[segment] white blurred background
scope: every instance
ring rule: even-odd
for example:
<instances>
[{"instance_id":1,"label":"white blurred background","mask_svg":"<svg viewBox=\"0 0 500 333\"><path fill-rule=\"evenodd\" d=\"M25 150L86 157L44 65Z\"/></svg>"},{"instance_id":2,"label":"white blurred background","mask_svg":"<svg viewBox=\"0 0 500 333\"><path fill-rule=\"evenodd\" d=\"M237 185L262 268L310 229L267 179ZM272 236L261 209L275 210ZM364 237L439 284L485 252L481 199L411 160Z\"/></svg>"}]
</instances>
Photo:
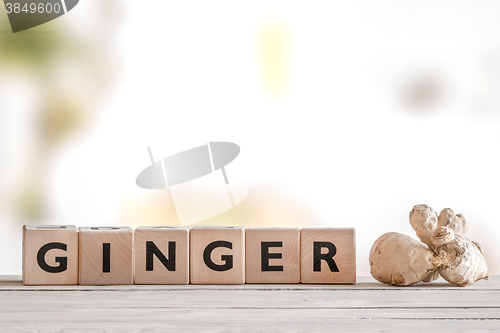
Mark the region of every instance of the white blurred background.
<instances>
[{"instance_id":1,"label":"white blurred background","mask_svg":"<svg viewBox=\"0 0 500 333\"><path fill-rule=\"evenodd\" d=\"M414 204L427 203L439 211L447 206L466 217L469 223L468 237L482 244L491 274L500 274L500 263L494 255L500 252L500 226L496 213L500 198L500 1L313 1L301 2L279 1L119 1L81 0L77 7L59 19L23 33L11 34L3 7L0 14L0 274L21 274L22 224L125 225L178 225L168 191L140 189L135 183L136 176L150 163L147 147L151 147L156 160L213 141L230 141L242 147L236 162L249 180L249 197L234 209L200 224L209 225L355 227L357 236L357 275L369 275L368 256L371 245L383 232L398 231L415 237L407 218Z\"/></svg>"}]
</instances>

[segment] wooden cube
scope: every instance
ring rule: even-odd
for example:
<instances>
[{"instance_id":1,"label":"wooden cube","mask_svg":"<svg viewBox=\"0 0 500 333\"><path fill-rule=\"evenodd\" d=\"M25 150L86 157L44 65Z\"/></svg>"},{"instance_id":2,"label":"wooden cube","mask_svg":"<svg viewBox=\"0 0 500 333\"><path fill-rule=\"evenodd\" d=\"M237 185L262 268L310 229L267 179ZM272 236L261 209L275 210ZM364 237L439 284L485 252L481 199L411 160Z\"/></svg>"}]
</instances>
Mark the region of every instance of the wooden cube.
<instances>
[{"instance_id":1,"label":"wooden cube","mask_svg":"<svg viewBox=\"0 0 500 333\"><path fill-rule=\"evenodd\" d=\"M300 228L251 228L246 230L246 283L300 283Z\"/></svg>"},{"instance_id":2,"label":"wooden cube","mask_svg":"<svg viewBox=\"0 0 500 333\"><path fill-rule=\"evenodd\" d=\"M177 227L138 227L134 233L134 265L135 269L134 280L135 284L189 284L189 228Z\"/></svg>"},{"instance_id":3,"label":"wooden cube","mask_svg":"<svg viewBox=\"0 0 500 333\"><path fill-rule=\"evenodd\" d=\"M50 226L23 226L23 281L25 285L74 285L78 284L78 234L76 226L66 225L54 225Z\"/></svg>"},{"instance_id":4,"label":"wooden cube","mask_svg":"<svg viewBox=\"0 0 500 333\"><path fill-rule=\"evenodd\" d=\"M133 284L133 230L129 227L81 227L79 230L79 258L80 266L79 283L82 285L128 285Z\"/></svg>"},{"instance_id":5,"label":"wooden cube","mask_svg":"<svg viewBox=\"0 0 500 333\"><path fill-rule=\"evenodd\" d=\"M356 260L355 237L355 230L351 228L303 228L301 231L301 283L323 283L354 284L356 281Z\"/></svg>"},{"instance_id":6,"label":"wooden cube","mask_svg":"<svg viewBox=\"0 0 500 333\"><path fill-rule=\"evenodd\" d=\"M190 280L192 284L245 284L245 230L241 227L193 227L190 233Z\"/></svg>"}]
</instances>

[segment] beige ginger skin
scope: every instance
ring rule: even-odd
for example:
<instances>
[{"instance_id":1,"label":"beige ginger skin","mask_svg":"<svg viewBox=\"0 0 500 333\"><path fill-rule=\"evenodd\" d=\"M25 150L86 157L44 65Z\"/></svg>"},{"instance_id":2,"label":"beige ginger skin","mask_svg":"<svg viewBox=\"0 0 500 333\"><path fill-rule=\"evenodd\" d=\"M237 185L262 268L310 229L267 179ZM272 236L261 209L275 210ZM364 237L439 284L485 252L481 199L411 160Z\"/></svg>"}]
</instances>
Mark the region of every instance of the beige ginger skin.
<instances>
[{"instance_id":1,"label":"beige ginger skin","mask_svg":"<svg viewBox=\"0 0 500 333\"><path fill-rule=\"evenodd\" d=\"M436 279L440 275L447 281L458 286L467 286L481 279L487 279L487 268L483 253L479 245L465 237L468 225L464 217L448 208L443 209L439 215L428 205L415 205L410 213L409 221L421 242L402 234L396 233L387 233L379 237L372 246L369 259L370 263L370 271L373 277L380 282L395 285L408 285L420 282L428 282Z\"/></svg>"},{"instance_id":2,"label":"beige ginger skin","mask_svg":"<svg viewBox=\"0 0 500 333\"><path fill-rule=\"evenodd\" d=\"M413 207L412 211L410 213L409 218L411 226L412 226L421 242L425 244L430 248L434 247L431 240L432 235L438 227L438 216L434 210L429 206L424 204L420 204Z\"/></svg>"},{"instance_id":3,"label":"beige ginger skin","mask_svg":"<svg viewBox=\"0 0 500 333\"><path fill-rule=\"evenodd\" d=\"M428 279L431 274L435 271L435 267L433 263L434 254L426 245L408 236L395 232L391 232L383 235L376 240L371 249L369 258L370 264L370 271L373 277L380 282L395 285L408 285L420 282Z\"/></svg>"},{"instance_id":4,"label":"beige ginger skin","mask_svg":"<svg viewBox=\"0 0 500 333\"><path fill-rule=\"evenodd\" d=\"M456 234L451 228L444 226L438 229L432 237L432 240L436 249L435 261L434 265L438 267L439 274L448 282L461 286L468 286L481 279L488 279L487 272L487 266L482 251L478 245L464 236Z\"/></svg>"}]
</instances>

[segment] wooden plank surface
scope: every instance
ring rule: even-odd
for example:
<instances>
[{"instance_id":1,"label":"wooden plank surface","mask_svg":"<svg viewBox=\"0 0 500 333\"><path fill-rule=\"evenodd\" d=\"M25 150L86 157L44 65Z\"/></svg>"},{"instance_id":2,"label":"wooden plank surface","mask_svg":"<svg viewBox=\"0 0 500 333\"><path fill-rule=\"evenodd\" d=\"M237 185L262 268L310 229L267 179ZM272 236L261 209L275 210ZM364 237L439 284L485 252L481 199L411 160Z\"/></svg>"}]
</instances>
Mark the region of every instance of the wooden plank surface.
<instances>
[{"instance_id":1,"label":"wooden plank surface","mask_svg":"<svg viewBox=\"0 0 500 333\"><path fill-rule=\"evenodd\" d=\"M23 286L19 276L0 277L0 332L162 332L169 331L198 332L296 332L391 331L421 332L463 331L500 331L500 276L493 277L488 281L481 281L469 287L459 288L442 281L408 287L384 286L369 277L359 277L356 285L258 285L144 285L122 286Z\"/></svg>"}]
</instances>

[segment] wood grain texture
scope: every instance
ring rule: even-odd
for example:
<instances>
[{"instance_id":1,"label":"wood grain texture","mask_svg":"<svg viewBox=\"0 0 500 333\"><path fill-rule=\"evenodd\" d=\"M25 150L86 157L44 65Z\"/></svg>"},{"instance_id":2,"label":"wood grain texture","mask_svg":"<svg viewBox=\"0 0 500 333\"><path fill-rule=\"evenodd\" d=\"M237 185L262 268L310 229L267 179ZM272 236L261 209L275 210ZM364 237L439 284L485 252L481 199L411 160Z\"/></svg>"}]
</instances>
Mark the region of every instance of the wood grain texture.
<instances>
[{"instance_id":1,"label":"wood grain texture","mask_svg":"<svg viewBox=\"0 0 500 333\"><path fill-rule=\"evenodd\" d=\"M138 227L134 233L134 282L138 284L189 284L189 228L175 227ZM151 264L153 270L147 271L147 242L153 242L154 246L161 252L165 259L169 260L173 265L167 267L160 261L157 255L154 255ZM171 246L174 250L174 258L170 258L170 250Z\"/></svg>"},{"instance_id":2,"label":"wood grain texture","mask_svg":"<svg viewBox=\"0 0 500 333\"><path fill-rule=\"evenodd\" d=\"M247 228L245 237L246 247L245 263L246 279L247 283L300 283L300 228Z\"/></svg>"},{"instance_id":3,"label":"wood grain texture","mask_svg":"<svg viewBox=\"0 0 500 333\"><path fill-rule=\"evenodd\" d=\"M372 277L359 277L356 285L247 284L243 285L158 285L102 286L25 286L18 277L0 277L0 313L1 331L8 332L160 332L171 331L194 332L329 332L368 331L390 332L500 331L500 276L495 276L487 281L480 281L470 287L460 288L440 280L407 287L384 285L377 282Z\"/></svg>"},{"instance_id":4,"label":"wood grain texture","mask_svg":"<svg viewBox=\"0 0 500 333\"><path fill-rule=\"evenodd\" d=\"M485 291L483 292L495 291L500 283L500 276L494 276L487 280L481 280L471 286L465 287L459 287L451 284L441 279L439 279L431 283L420 283L409 286L397 286L379 283L372 276L365 276L357 277L357 281L355 285L343 284L254 284L229 285L122 285L38 285L28 286L22 284L22 276L14 275L9 276L0 276L0 291L113 291L173 291L196 290L217 290L221 291L234 290L264 291L271 290L295 291L332 290L351 290L364 291L382 290L415 292L422 293L426 291L438 292L438 293L456 290L463 294L467 292Z\"/></svg>"},{"instance_id":5,"label":"wood grain texture","mask_svg":"<svg viewBox=\"0 0 500 333\"><path fill-rule=\"evenodd\" d=\"M355 230L351 228L303 228L301 231L301 283L345 283L352 284L356 283L356 259ZM315 271L314 263L315 259L314 249L315 245L317 242L316 246L330 243L334 245L332 253L335 253L330 263L325 260L320 260L320 264L319 271ZM327 254L332 249L319 247L322 254Z\"/></svg>"},{"instance_id":6,"label":"wood grain texture","mask_svg":"<svg viewBox=\"0 0 500 333\"><path fill-rule=\"evenodd\" d=\"M245 283L245 229L241 227L195 227L190 230L190 282L193 284L241 284ZM208 245L215 246L211 254L207 249ZM231 248L218 245L213 242L222 242ZM214 265L210 269L207 265L207 261L211 261ZM204 260L204 253L209 257ZM218 272L215 268L220 269Z\"/></svg>"},{"instance_id":7,"label":"wood grain texture","mask_svg":"<svg viewBox=\"0 0 500 333\"><path fill-rule=\"evenodd\" d=\"M26 285L74 285L78 284L78 235L76 227L71 225L63 226L23 226L23 280ZM43 260L49 267L44 270L39 264L37 258L39 251L42 256ZM58 243L56 247L48 245L51 243ZM54 273L46 270L55 270ZM58 272L62 270L66 266L66 270Z\"/></svg>"},{"instance_id":8,"label":"wood grain texture","mask_svg":"<svg viewBox=\"0 0 500 333\"><path fill-rule=\"evenodd\" d=\"M80 264L79 283L82 285L126 285L133 284L133 230L129 227L81 227L79 230L79 260Z\"/></svg>"}]
</instances>

